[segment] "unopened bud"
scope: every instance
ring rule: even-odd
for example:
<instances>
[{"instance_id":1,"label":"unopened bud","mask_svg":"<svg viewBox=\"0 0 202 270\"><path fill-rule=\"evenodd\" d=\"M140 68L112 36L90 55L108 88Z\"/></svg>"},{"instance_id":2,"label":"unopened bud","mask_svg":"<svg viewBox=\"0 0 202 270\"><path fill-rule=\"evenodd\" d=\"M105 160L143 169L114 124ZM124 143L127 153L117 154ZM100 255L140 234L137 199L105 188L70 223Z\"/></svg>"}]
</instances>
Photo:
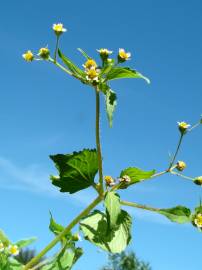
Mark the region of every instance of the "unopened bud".
<instances>
[{"instance_id":1,"label":"unopened bud","mask_svg":"<svg viewBox=\"0 0 202 270\"><path fill-rule=\"evenodd\" d=\"M198 176L200 177L196 177L194 180L194 183L198 185L202 185L202 176Z\"/></svg>"},{"instance_id":2,"label":"unopened bud","mask_svg":"<svg viewBox=\"0 0 202 270\"><path fill-rule=\"evenodd\" d=\"M182 161L178 161L176 165L176 169L180 171L183 171L186 167L186 163Z\"/></svg>"},{"instance_id":3,"label":"unopened bud","mask_svg":"<svg viewBox=\"0 0 202 270\"><path fill-rule=\"evenodd\" d=\"M188 131L186 130L191 126L185 122L178 122L178 126L179 130L182 134L184 134Z\"/></svg>"},{"instance_id":4,"label":"unopened bud","mask_svg":"<svg viewBox=\"0 0 202 270\"><path fill-rule=\"evenodd\" d=\"M38 54L42 59L47 60L49 59L50 53L49 49L45 47L46 48L42 48L40 49Z\"/></svg>"}]
</instances>

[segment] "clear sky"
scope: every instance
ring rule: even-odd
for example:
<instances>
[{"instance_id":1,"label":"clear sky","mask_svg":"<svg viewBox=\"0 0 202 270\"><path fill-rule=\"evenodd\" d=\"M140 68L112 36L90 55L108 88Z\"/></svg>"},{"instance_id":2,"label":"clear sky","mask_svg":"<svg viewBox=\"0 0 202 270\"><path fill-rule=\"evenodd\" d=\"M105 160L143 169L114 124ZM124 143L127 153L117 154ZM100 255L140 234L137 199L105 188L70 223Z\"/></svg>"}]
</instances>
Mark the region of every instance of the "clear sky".
<instances>
[{"instance_id":1,"label":"clear sky","mask_svg":"<svg viewBox=\"0 0 202 270\"><path fill-rule=\"evenodd\" d=\"M76 48L81 47L93 57L98 57L96 50L102 47L116 51L120 48L125 48L132 53L132 59L129 64L150 78L152 85L148 85L142 80L128 80L116 81L111 84L118 96L118 105L115 115L113 128L109 129L105 113L101 117L101 138L103 146L104 166L104 174L118 176L121 170L129 166L136 166L146 170L155 169L159 171L165 169L168 163L168 152L174 152L178 138L177 121L186 121L192 124L198 120L201 114L202 86L201 80L202 68L202 37L201 33L202 17L202 1L178 0L162 1L158 0L92 1L38 1L8 1L1 1L0 17L1 55L0 120L1 124L0 143L0 209L1 217L0 227L5 230L13 241L33 235L38 236L38 242L34 245L38 250L45 246L53 237L48 231L50 209L57 221L65 225L95 197L94 191L87 190L70 197L51 186L49 175L56 172L48 155L59 153L68 153L88 147L92 149L95 145L94 130L94 94L92 90L69 77L53 66L44 62L25 63L21 56L28 48L36 52L39 48L48 45L52 51L55 44L55 37L51 29L53 23L62 22L68 30L61 39L61 50L80 65L85 61ZM154 270L193 270L201 268L201 234L190 225L182 225L172 224L163 217L131 209L130 213L134 216L133 231L133 240L130 246L143 259L150 262ZM158 207L170 207L180 204L193 208L198 204L202 188L173 176L166 176L152 181L134 186L122 194L125 199ZM198 128L185 138L179 157L188 164L187 175L194 176L202 175L201 141L202 129ZM81 244L85 250L85 254L75 266L74 270L91 269L99 269L106 261L106 254L82 240ZM102 102L102 113L105 108Z\"/></svg>"}]
</instances>

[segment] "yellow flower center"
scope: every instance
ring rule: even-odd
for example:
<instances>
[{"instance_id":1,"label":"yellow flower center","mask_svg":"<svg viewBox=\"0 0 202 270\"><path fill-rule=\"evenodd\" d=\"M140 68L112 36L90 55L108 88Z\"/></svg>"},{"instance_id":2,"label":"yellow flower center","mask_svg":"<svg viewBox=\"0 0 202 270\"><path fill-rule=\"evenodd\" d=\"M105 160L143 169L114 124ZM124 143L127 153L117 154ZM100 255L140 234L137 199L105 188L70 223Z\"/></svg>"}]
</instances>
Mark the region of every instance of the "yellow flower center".
<instances>
[{"instance_id":1,"label":"yellow flower center","mask_svg":"<svg viewBox=\"0 0 202 270\"><path fill-rule=\"evenodd\" d=\"M90 60L87 60L84 66L86 69L96 68L97 66L96 62L92 59L88 59Z\"/></svg>"},{"instance_id":2,"label":"yellow flower center","mask_svg":"<svg viewBox=\"0 0 202 270\"><path fill-rule=\"evenodd\" d=\"M89 79L93 80L94 79L98 76L98 74L95 69L90 69L87 73Z\"/></svg>"},{"instance_id":3,"label":"yellow flower center","mask_svg":"<svg viewBox=\"0 0 202 270\"><path fill-rule=\"evenodd\" d=\"M18 253L18 247L14 245L9 248L9 252L14 255L17 253Z\"/></svg>"},{"instance_id":4,"label":"yellow flower center","mask_svg":"<svg viewBox=\"0 0 202 270\"><path fill-rule=\"evenodd\" d=\"M63 32L63 24L56 24L53 26L53 30L56 32Z\"/></svg>"},{"instance_id":5,"label":"yellow flower center","mask_svg":"<svg viewBox=\"0 0 202 270\"><path fill-rule=\"evenodd\" d=\"M105 176L104 178L107 184L108 183L109 184L114 182L114 179L110 176Z\"/></svg>"},{"instance_id":6,"label":"yellow flower center","mask_svg":"<svg viewBox=\"0 0 202 270\"><path fill-rule=\"evenodd\" d=\"M195 223L198 227L202 227L202 214L198 214L196 217L194 223L195 221Z\"/></svg>"},{"instance_id":7,"label":"yellow flower center","mask_svg":"<svg viewBox=\"0 0 202 270\"><path fill-rule=\"evenodd\" d=\"M34 57L33 53L29 50L30 51L27 51L24 55L23 53L23 57L26 61L30 62L33 61Z\"/></svg>"},{"instance_id":8,"label":"yellow flower center","mask_svg":"<svg viewBox=\"0 0 202 270\"><path fill-rule=\"evenodd\" d=\"M125 51L121 51L120 50L119 55L122 59L128 59L129 58L127 53Z\"/></svg>"}]
</instances>

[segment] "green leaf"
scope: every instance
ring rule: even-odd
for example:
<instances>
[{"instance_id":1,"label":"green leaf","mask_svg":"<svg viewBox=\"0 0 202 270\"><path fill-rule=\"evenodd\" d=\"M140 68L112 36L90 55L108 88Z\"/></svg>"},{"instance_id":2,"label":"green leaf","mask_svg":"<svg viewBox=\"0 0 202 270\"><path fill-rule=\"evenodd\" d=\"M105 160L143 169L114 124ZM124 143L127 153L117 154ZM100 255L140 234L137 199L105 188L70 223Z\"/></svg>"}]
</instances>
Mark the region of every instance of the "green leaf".
<instances>
[{"instance_id":1,"label":"green leaf","mask_svg":"<svg viewBox=\"0 0 202 270\"><path fill-rule=\"evenodd\" d=\"M37 238L35 237L31 237L33 238L24 239L20 240L14 244L16 245L20 248L23 248L31 244L37 240Z\"/></svg>"},{"instance_id":2,"label":"green leaf","mask_svg":"<svg viewBox=\"0 0 202 270\"><path fill-rule=\"evenodd\" d=\"M74 263L75 252L65 250L65 247L59 254L54 257L54 259L49 262L44 266L39 269L44 270L70 270L72 267Z\"/></svg>"},{"instance_id":3,"label":"green leaf","mask_svg":"<svg viewBox=\"0 0 202 270\"><path fill-rule=\"evenodd\" d=\"M74 193L81 190L89 187L94 184L94 178L98 171L98 164L97 153L95 149L91 150L85 149L79 152L74 152L71 154L62 155L64 154L53 155L49 157L54 161L57 168L59 172L59 177L51 177L53 185L58 186L61 192L65 192Z\"/></svg>"},{"instance_id":4,"label":"green leaf","mask_svg":"<svg viewBox=\"0 0 202 270\"><path fill-rule=\"evenodd\" d=\"M8 266L7 264L6 268L3 269L7 270L23 270L24 268L24 266L16 260L14 258L10 257L9 259L8 257Z\"/></svg>"},{"instance_id":5,"label":"green leaf","mask_svg":"<svg viewBox=\"0 0 202 270\"><path fill-rule=\"evenodd\" d=\"M155 170L149 171L144 171L138 168L134 167L129 167L121 172L120 177L121 178L126 175L130 177L131 181L127 183L125 183L123 182L120 187L120 189L122 189L126 188L130 185L135 184L142 181L143 180L148 179L155 174Z\"/></svg>"},{"instance_id":6,"label":"green leaf","mask_svg":"<svg viewBox=\"0 0 202 270\"><path fill-rule=\"evenodd\" d=\"M0 241L6 246L8 246L10 242L10 241L6 235L3 231L4 230L0 230Z\"/></svg>"},{"instance_id":7,"label":"green leaf","mask_svg":"<svg viewBox=\"0 0 202 270\"><path fill-rule=\"evenodd\" d=\"M131 230L132 220L130 216L126 211L123 210L122 209L117 221L117 225L116 229L109 231L108 228L108 224L106 215L100 211L95 210L94 212L85 218L80 222L80 227L83 232L85 238L92 243L105 250L112 253L120 253L126 248L129 243L131 239Z\"/></svg>"},{"instance_id":8,"label":"green leaf","mask_svg":"<svg viewBox=\"0 0 202 270\"><path fill-rule=\"evenodd\" d=\"M112 80L126 78L139 78L144 79L149 85L150 81L150 80L137 71L129 68L127 67L113 67L106 76L106 79L107 81Z\"/></svg>"},{"instance_id":9,"label":"green leaf","mask_svg":"<svg viewBox=\"0 0 202 270\"><path fill-rule=\"evenodd\" d=\"M121 212L120 198L119 195L111 191L112 192L107 192L104 203L105 203L106 211L107 215L107 219L109 223L110 229L116 228L117 224L117 221Z\"/></svg>"},{"instance_id":10,"label":"green leaf","mask_svg":"<svg viewBox=\"0 0 202 270\"><path fill-rule=\"evenodd\" d=\"M80 48L78 48L78 51L81 52L82 55L87 59L93 59L89 56L88 55L86 52L83 52L85 51Z\"/></svg>"},{"instance_id":11,"label":"green leaf","mask_svg":"<svg viewBox=\"0 0 202 270\"><path fill-rule=\"evenodd\" d=\"M163 209L161 209L157 212L165 216L169 219L174 222L181 223L186 223L191 221L191 213L190 209L187 208L183 206L177 206L173 208Z\"/></svg>"},{"instance_id":12,"label":"green leaf","mask_svg":"<svg viewBox=\"0 0 202 270\"><path fill-rule=\"evenodd\" d=\"M106 99L105 97L106 105L107 116L108 118L110 127L112 127L113 118L113 114L116 106L117 104L117 97L115 92L114 92L110 89L109 88L106 92Z\"/></svg>"},{"instance_id":13,"label":"green leaf","mask_svg":"<svg viewBox=\"0 0 202 270\"><path fill-rule=\"evenodd\" d=\"M58 49L58 54L60 58L61 58L63 62L68 68L76 77L80 77L84 80L86 80L86 76L85 72L78 67L66 56Z\"/></svg>"},{"instance_id":14,"label":"green leaf","mask_svg":"<svg viewBox=\"0 0 202 270\"><path fill-rule=\"evenodd\" d=\"M51 215L49 227L50 231L54 233L56 235L60 234L65 228L65 227L57 223L56 222L53 218L51 211L50 213L50 217Z\"/></svg>"}]
</instances>

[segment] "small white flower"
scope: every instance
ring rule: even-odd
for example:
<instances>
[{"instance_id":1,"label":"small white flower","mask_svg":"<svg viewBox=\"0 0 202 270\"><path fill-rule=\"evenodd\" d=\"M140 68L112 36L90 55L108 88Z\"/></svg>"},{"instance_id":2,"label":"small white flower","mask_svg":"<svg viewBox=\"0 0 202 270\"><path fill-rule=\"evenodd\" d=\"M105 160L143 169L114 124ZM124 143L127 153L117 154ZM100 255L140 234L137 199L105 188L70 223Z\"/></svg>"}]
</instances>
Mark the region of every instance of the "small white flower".
<instances>
[{"instance_id":1,"label":"small white flower","mask_svg":"<svg viewBox=\"0 0 202 270\"><path fill-rule=\"evenodd\" d=\"M200 213L198 214L197 214L194 220L195 225L199 228L201 229L202 227L202 214Z\"/></svg>"},{"instance_id":2,"label":"small white flower","mask_svg":"<svg viewBox=\"0 0 202 270\"><path fill-rule=\"evenodd\" d=\"M52 27L56 34L57 35L63 34L62 33L67 31L67 29L63 27L63 24L61 23L57 23L59 24L53 24L53 27Z\"/></svg>"},{"instance_id":3,"label":"small white flower","mask_svg":"<svg viewBox=\"0 0 202 270\"><path fill-rule=\"evenodd\" d=\"M19 254L19 249L17 245L9 245L8 250L8 251L11 255L16 256Z\"/></svg>"},{"instance_id":4,"label":"small white flower","mask_svg":"<svg viewBox=\"0 0 202 270\"><path fill-rule=\"evenodd\" d=\"M103 55L107 56L113 53L114 52L107 49L103 48L98 50L97 51L101 54L99 55Z\"/></svg>"},{"instance_id":5,"label":"small white flower","mask_svg":"<svg viewBox=\"0 0 202 270\"><path fill-rule=\"evenodd\" d=\"M122 48L119 48L119 54L118 55L120 60L124 61L129 60L130 60L131 54L130 52L124 52L126 51Z\"/></svg>"}]
</instances>

